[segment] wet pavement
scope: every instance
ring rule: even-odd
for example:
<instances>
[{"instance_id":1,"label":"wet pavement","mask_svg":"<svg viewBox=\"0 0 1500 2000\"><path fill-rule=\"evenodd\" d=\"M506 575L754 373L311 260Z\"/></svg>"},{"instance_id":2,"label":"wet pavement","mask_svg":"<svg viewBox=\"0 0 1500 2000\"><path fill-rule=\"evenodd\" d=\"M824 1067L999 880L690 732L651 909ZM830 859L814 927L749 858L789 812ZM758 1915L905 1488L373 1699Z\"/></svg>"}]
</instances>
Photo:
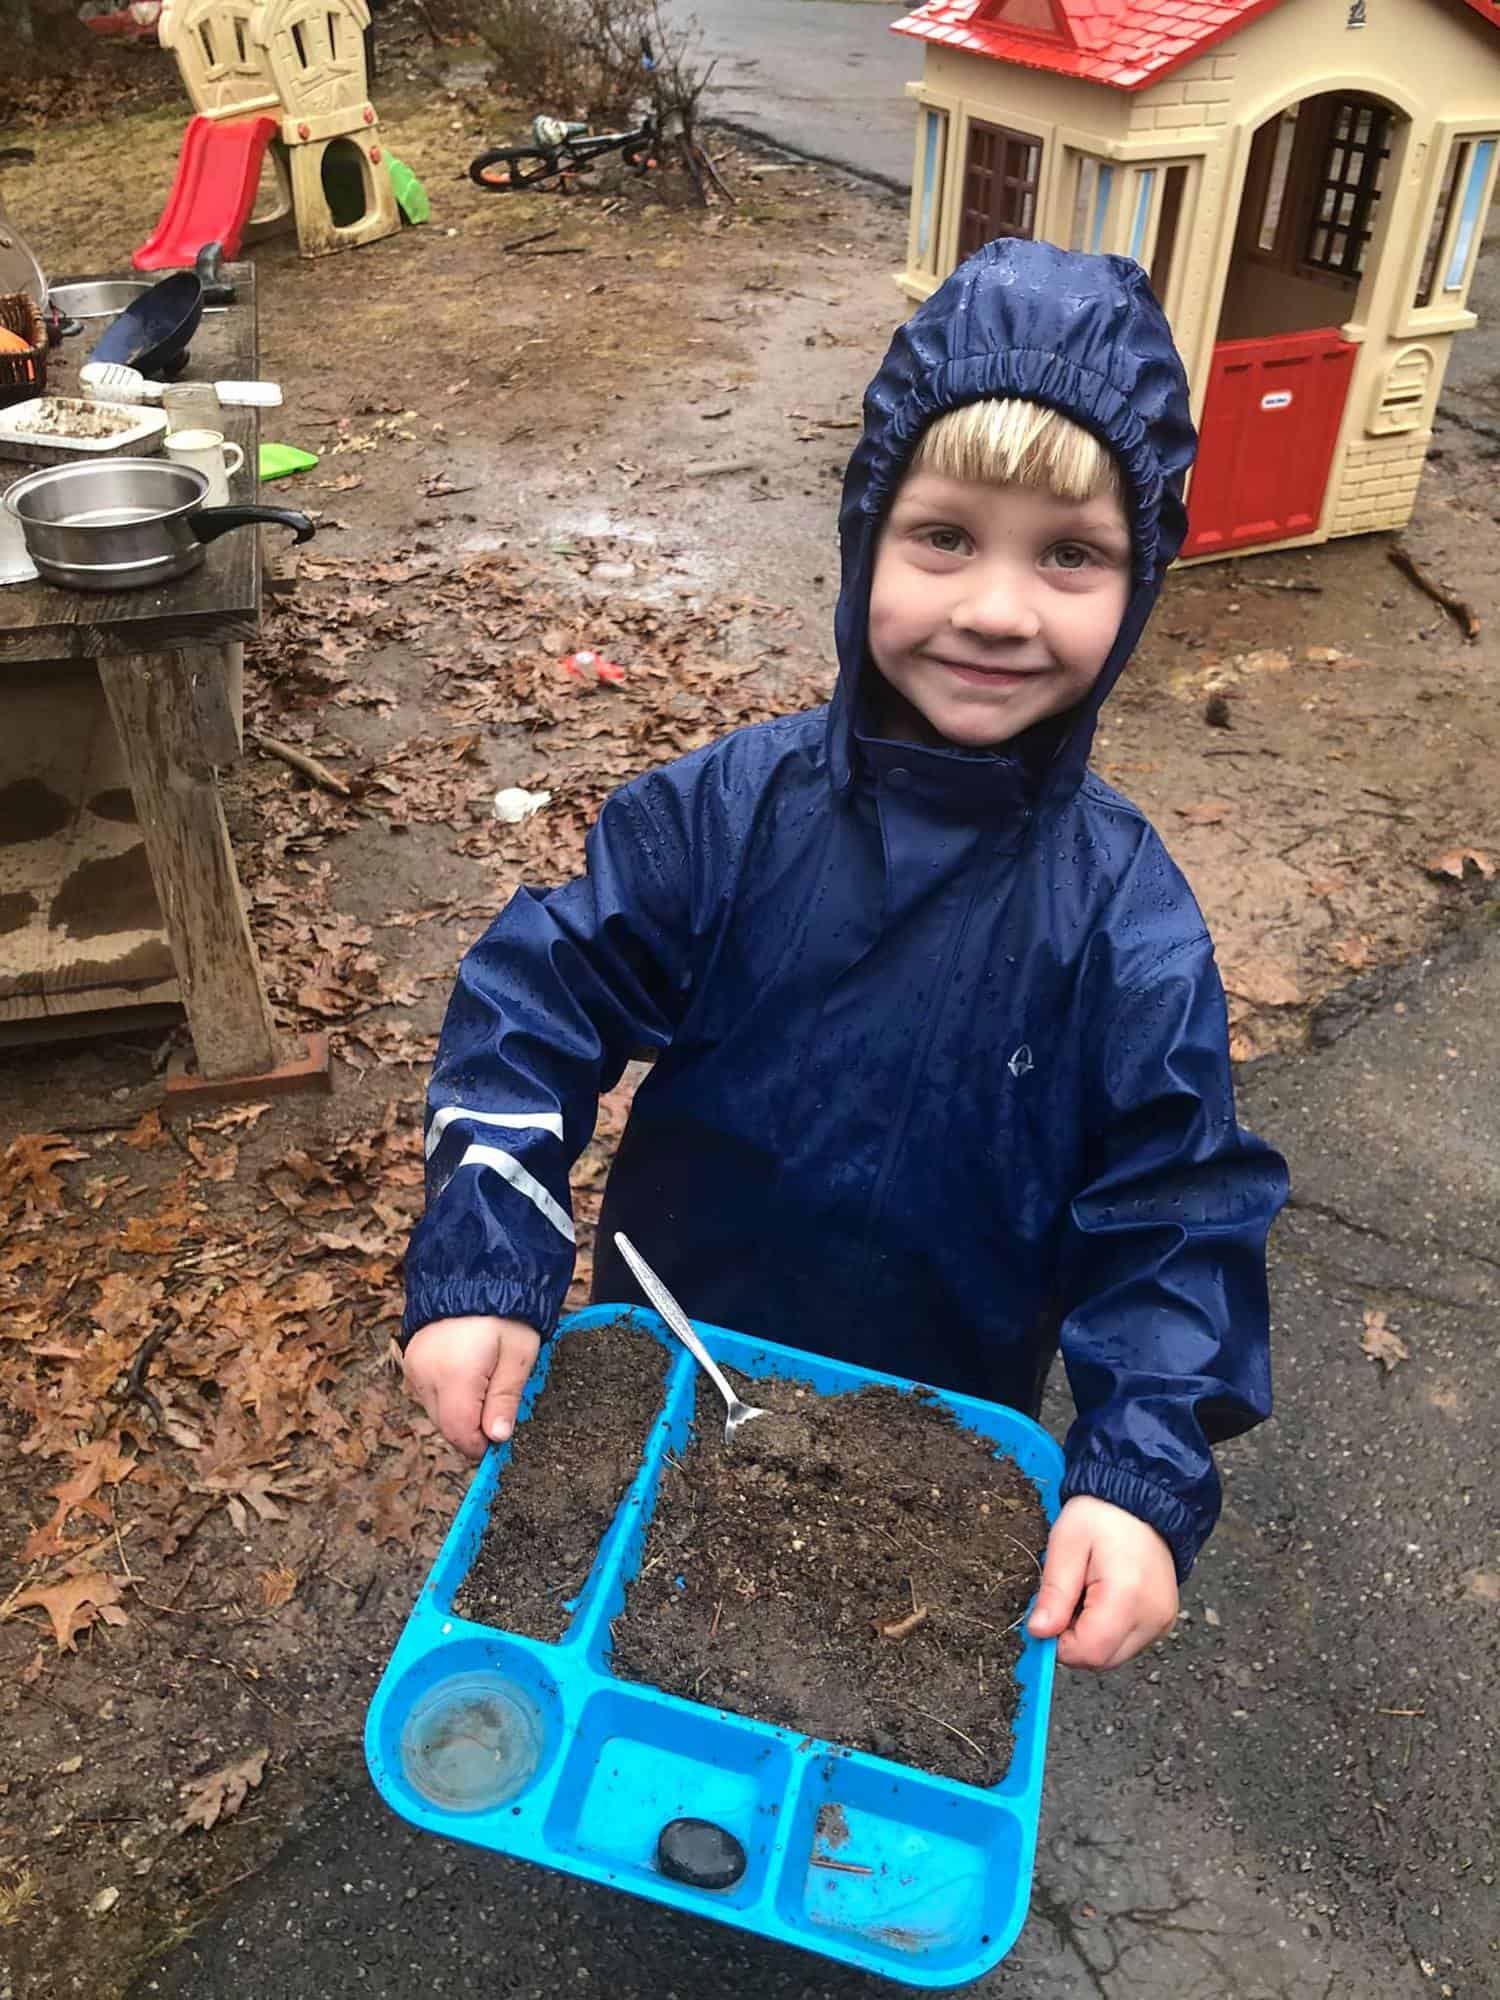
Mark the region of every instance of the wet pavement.
<instances>
[{"instance_id":1,"label":"wet pavement","mask_svg":"<svg viewBox=\"0 0 1500 2000\"><path fill-rule=\"evenodd\" d=\"M806 156L839 164L905 193L910 187L915 141L915 110L903 87L922 72L922 44L888 30L907 8L880 0L722 0L694 0L690 10L703 29L703 49L717 64L705 101L710 117Z\"/></svg>"},{"instance_id":2,"label":"wet pavement","mask_svg":"<svg viewBox=\"0 0 1500 2000\"><path fill-rule=\"evenodd\" d=\"M1031 1917L1010 1960L971 1991L1039 2000L1305 2000L1305 1996L1474 1996L1500 1993L1493 1664L1500 1635L1500 1523L1491 1468L1500 1392L1494 1333L1500 1296L1500 1105L1492 1024L1500 1015L1500 935L1481 921L1442 958L1405 967L1358 1007L1325 1014L1313 1053L1256 1065L1242 1081L1242 1115L1289 1152L1296 1195L1274 1241L1277 1418L1223 1453L1228 1510L1189 1587L1178 1632L1128 1669L1100 1679L1060 1678ZM604 1992L623 2000L708 1994L846 2000L895 1987L635 1900L416 1835L375 1801L352 1750L280 1855L132 1989L187 2000L293 1995ZM1409 1353L1388 1370L1361 1348L1367 1313L1382 1313Z\"/></svg>"}]
</instances>

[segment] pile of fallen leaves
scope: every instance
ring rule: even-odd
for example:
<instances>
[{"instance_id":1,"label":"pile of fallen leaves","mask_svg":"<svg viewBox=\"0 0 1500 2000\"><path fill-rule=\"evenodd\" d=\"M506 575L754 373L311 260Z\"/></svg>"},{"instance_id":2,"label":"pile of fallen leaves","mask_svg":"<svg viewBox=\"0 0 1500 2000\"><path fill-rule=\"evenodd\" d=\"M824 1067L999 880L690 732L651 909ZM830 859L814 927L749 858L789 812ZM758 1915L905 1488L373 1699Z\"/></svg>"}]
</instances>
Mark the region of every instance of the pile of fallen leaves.
<instances>
[{"instance_id":1,"label":"pile of fallen leaves","mask_svg":"<svg viewBox=\"0 0 1500 2000\"><path fill-rule=\"evenodd\" d=\"M320 560L304 564L297 595L271 612L252 657L250 730L311 762L321 782L290 766L259 778L257 837L236 845L270 993L286 1026L330 1030L335 1051L353 1065L430 1062L435 1037L415 1031L409 1017L426 983L449 981L456 950L444 943L432 968L413 972L410 951L396 968L374 935L454 921L478 931L520 883L554 886L582 867L584 836L606 794L640 771L705 744L731 729L825 699L827 670L791 656L784 612L743 601L581 599L571 579L517 554L486 554L457 561L429 550L386 562ZM338 914L335 870L318 853L334 837L372 820L394 837L418 824L448 827L453 853L483 864L474 893L390 913L375 927ZM368 663L390 648L421 661L438 725L358 757L336 734L339 709L395 713L401 697ZM545 811L514 825L495 819L490 774L497 741L513 756L519 740L529 761L518 783L550 794ZM735 656L732 645L753 627L758 635L749 659Z\"/></svg>"},{"instance_id":2,"label":"pile of fallen leaves","mask_svg":"<svg viewBox=\"0 0 1500 2000\"><path fill-rule=\"evenodd\" d=\"M393 1100L379 1128L318 1153L292 1148L246 1174L240 1148L269 1107L251 1103L170 1127L153 1111L99 1151L59 1134L23 1134L8 1147L0 1177L0 1269L16 1296L0 1334L0 1394L25 1422L18 1453L55 1471L50 1511L9 1551L24 1566L0 1613L45 1612L56 1648L70 1652L83 1631L128 1620L132 1545L171 1559L218 1508L241 1530L315 1501L330 1522L410 1544L439 1500L445 1450L393 1397L387 1357L401 1311L400 1256L421 1201L422 1167L414 1086L403 1117ZM306 590L269 619L255 661L252 727L288 741L326 733L329 706L396 702L359 669L362 654L392 641L422 652L446 729L399 741L342 770L335 789L268 764L240 856L270 987L288 1024L332 1028L339 1052L356 1066L426 1063L434 1040L409 1020L424 987L451 982L455 946L439 938L430 970L380 952L373 926L339 912L335 838L373 814L393 837L416 821L448 825L455 852L482 865L485 893L388 916L383 929L415 931L443 917L488 918L518 881L561 881L580 867L584 833L605 793L637 770L821 692L807 669L778 672L779 642L746 663L724 653L752 606L607 602L586 607L595 655L629 662L615 679L586 674L568 648L581 616L577 598L522 558L489 556L459 564L421 554L382 564L310 564ZM486 791L467 779L497 732L525 731L551 803L520 825L485 817ZM586 1284L590 1227L628 1099L628 1087L609 1097L576 1177ZM43 1673L48 1651L39 1644L26 1672Z\"/></svg>"},{"instance_id":3,"label":"pile of fallen leaves","mask_svg":"<svg viewBox=\"0 0 1500 2000\"><path fill-rule=\"evenodd\" d=\"M21 1580L0 1603L0 1619L34 1607L47 1613L57 1649L70 1652L93 1622L125 1623L135 1548L169 1559L222 1507L236 1529L283 1518L290 1502L319 1500L341 1524L363 1508L377 1536L412 1539L437 1467L430 1435L417 1435L393 1408L384 1356L401 1309L397 1269L422 1184L419 1148L392 1113L377 1131L318 1158L294 1149L262 1170L239 1202L222 1198L237 1173L241 1135L267 1111L262 1103L195 1120L179 1135L150 1111L120 1142L143 1162L141 1172L88 1172L89 1150L54 1133L19 1136L0 1159L0 1268L13 1298L0 1341L0 1396L25 1423L17 1450L53 1472L52 1511L7 1551L23 1565ZM44 1671L47 1651L39 1645L26 1676ZM60 1175L66 1163L81 1166L70 1190Z\"/></svg>"}]
</instances>

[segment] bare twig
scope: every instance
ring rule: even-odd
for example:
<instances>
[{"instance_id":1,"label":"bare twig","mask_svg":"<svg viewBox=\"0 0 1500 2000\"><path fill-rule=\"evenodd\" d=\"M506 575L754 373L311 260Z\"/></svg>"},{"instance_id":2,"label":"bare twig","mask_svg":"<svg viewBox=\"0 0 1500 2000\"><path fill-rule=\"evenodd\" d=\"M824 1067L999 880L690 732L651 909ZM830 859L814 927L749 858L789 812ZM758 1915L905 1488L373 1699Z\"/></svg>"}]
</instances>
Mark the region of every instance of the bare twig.
<instances>
[{"instance_id":1,"label":"bare twig","mask_svg":"<svg viewBox=\"0 0 1500 2000\"><path fill-rule=\"evenodd\" d=\"M500 245L501 253L510 254L538 243L545 242L560 233L560 225Z\"/></svg>"},{"instance_id":2,"label":"bare twig","mask_svg":"<svg viewBox=\"0 0 1500 2000\"><path fill-rule=\"evenodd\" d=\"M969 1736L955 1725L914 1703L907 1702L903 1705L948 1731L968 1746L985 1764L989 1761L987 1753Z\"/></svg>"},{"instance_id":3,"label":"bare twig","mask_svg":"<svg viewBox=\"0 0 1500 2000\"><path fill-rule=\"evenodd\" d=\"M123 1404L139 1399L149 1410L158 1426L164 1425L164 1413L158 1400L146 1385L146 1376L153 1358L163 1344L181 1324L180 1316L175 1309L169 1308L165 1319L140 1345L123 1380L111 1392L111 1399Z\"/></svg>"},{"instance_id":4,"label":"bare twig","mask_svg":"<svg viewBox=\"0 0 1500 2000\"><path fill-rule=\"evenodd\" d=\"M277 738L258 732L247 732L264 753L283 762L309 779L320 787L346 799L352 796L350 788L344 780L317 759Z\"/></svg>"},{"instance_id":5,"label":"bare twig","mask_svg":"<svg viewBox=\"0 0 1500 2000\"><path fill-rule=\"evenodd\" d=\"M1389 559L1422 591L1452 615L1470 642L1476 639L1481 629L1481 621L1470 605L1423 569L1398 540L1387 551Z\"/></svg>"},{"instance_id":6,"label":"bare twig","mask_svg":"<svg viewBox=\"0 0 1500 2000\"><path fill-rule=\"evenodd\" d=\"M746 459L709 461L686 467L683 476L689 479L703 479L757 470L760 463L759 459Z\"/></svg>"},{"instance_id":7,"label":"bare twig","mask_svg":"<svg viewBox=\"0 0 1500 2000\"><path fill-rule=\"evenodd\" d=\"M854 1863L814 1854L811 1858L809 1865L835 1872L863 1876L872 1876L875 1870L868 1865Z\"/></svg>"}]
</instances>

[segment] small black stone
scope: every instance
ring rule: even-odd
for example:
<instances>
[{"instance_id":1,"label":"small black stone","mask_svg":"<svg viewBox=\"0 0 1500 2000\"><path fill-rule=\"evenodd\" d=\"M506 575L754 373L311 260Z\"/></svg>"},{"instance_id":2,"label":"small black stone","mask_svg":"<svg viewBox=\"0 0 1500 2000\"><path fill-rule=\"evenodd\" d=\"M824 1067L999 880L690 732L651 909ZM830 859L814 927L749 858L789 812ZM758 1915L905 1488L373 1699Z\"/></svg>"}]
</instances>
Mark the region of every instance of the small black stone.
<instances>
[{"instance_id":1,"label":"small black stone","mask_svg":"<svg viewBox=\"0 0 1500 2000\"><path fill-rule=\"evenodd\" d=\"M709 1821L695 1818L679 1818L664 1826L658 1840L657 1861L663 1875L702 1889L721 1890L734 1886L744 1874L747 1854L739 1841L725 1829Z\"/></svg>"}]
</instances>

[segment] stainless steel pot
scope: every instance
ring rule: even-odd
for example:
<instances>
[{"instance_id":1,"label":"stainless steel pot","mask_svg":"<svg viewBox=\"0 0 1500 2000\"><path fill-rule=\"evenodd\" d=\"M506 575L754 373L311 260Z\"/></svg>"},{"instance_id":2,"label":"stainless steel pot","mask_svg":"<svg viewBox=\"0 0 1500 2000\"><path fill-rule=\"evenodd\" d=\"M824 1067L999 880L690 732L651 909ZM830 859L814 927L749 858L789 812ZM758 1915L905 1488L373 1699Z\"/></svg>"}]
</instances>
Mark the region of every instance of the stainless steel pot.
<instances>
[{"instance_id":1,"label":"stainless steel pot","mask_svg":"<svg viewBox=\"0 0 1500 2000\"><path fill-rule=\"evenodd\" d=\"M191 572L203 561L203 546L231 529L263 522L289 527L299 543L312 538L313 522L300 511L258 506L202 507L209 481L196 468L164 460L118 457L98 462L50 467L17 480L3 497L6 510L20 523L28 551L43 580L68 587L108 592L155 585Z\"/></svg>"},{"instance_id":2,"label":"stainless steel pot","mask_svg":"<svg viewBox=\"0 0 1500 2000\"><path fill-rule=\"evenodd\" d=\"M48 297L62 315L83 321L99 318L112 318L151 288L151 280L100 280L65 283L50 287Z\"/></svg>"}]
</instances>

